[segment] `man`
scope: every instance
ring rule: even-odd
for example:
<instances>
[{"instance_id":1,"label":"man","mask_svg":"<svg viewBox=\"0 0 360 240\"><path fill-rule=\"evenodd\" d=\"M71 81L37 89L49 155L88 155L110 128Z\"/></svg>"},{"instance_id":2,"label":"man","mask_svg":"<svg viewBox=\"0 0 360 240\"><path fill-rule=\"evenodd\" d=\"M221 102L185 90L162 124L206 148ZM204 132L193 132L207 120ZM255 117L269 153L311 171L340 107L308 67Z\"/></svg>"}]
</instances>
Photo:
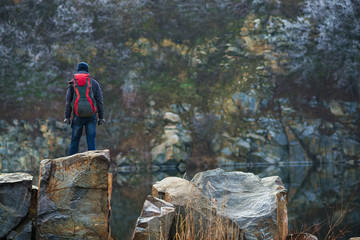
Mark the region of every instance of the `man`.
<instances>
[{"instance_id":1,"label":"man","mask_svg":"<svg viewBox=\"0 0 360 240\"><path fill-rule=\"evenodd\" d=\"M103 98L100 86L98 82L90 76L88 63L80 62L77 67L77 72L69 83L67 90L66 97L65 116L64 123L69 124L71 123L72 131L71 143L69 150L69 156L78 153L80 139L81 137L83 128L85 127L88 150L96 150L95 146L96 124L100 125L105 123L103 104ZM73 121L69 120L73 112ZM97 121L96 113L98 113L98 119Z\"/></svg>"}]
</instances>

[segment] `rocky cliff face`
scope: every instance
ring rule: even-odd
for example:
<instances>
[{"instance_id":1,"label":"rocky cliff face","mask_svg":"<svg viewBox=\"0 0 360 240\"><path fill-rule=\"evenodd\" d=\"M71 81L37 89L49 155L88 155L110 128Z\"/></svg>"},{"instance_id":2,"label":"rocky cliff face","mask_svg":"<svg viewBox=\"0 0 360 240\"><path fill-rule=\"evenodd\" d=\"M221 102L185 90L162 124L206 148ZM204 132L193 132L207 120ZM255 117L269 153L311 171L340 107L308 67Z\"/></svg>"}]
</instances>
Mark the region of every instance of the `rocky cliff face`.
<instances>
[{"instance_id":1,"label":"rocky cliff face","mask_svg":"<svg viewBox=\"0 0 360 240\"><path fill-rule=\"evenodd\" d=\"M42 121L38 120L31 122L16 119L9 123L4 120L0 120L0 127L1 131L0 142L0 171L4 172L25 171L38 171L41 159L54 158L67 155L67 149L69 148L71 132L69 127L61 122L52 120L46 120Z\"/></svg>"},{"instance_id":2,"label":"rocky cliff face","mask_svg":"<svg viewBox=\"0 0 360 240\"><path fill-rule=\"evenodd\" d=\"M121 152L115 157L114 165L119 169L128 170L133 167L140 168L148 166L179 166L184 163L198 159L191 154L202 155L211 154L216 165L222 166L231 165L235 163L259 164L341 162L357 162L360 158L360 144L356 128L358 117L358 104L354 102L333 101L327 102L323 101L320 107L315 102L312 111L325 106L332 115L333 121L301 115L289 102L289 99L282 98L279 105L280 115L269 113L265 116L260 113L252 117L247 117L225 124L221 119L231 115L216 115L215 118L190 106L189 111L180 113L177 106L174 112L164 112L164 118L157 118L156 122L157 126L150 128L145 126L143 130L151 141L147 142L139 141L130 146L131 151ZM0 145L0 170L5 171L15 171L19 170L36 171L39 165L39 159L60 156L67 152L71 136L70 127L59 122L47 120L34 125L23 121L15 121L11 124L2 120L3 130ZM105 140L104 133L96 139L100 146L111 140L116 141L119 137L116 131L110 133ZM115 123L110 123L102 131L120 127ZM128 141L124 138L114 146L118 151L122 149L122 141ZM166 118L166 114L171 114L177 119L172 122ZM83 141L81 144L84 149L87 144ZM229 130L236 126L237 130ZM149 159L147 151L151 152ZM204 143L207 147L201 148Z\"/></svg>"},{"instance_id":3,"label":"rocky cliff face","mask_svg":"<svg viewBox=\"0 0 360 240\"><path fill-rule=\"evenodd\" d=\"M18 3L4 2L0 7L3 13L0 24L0 35L6 40L1 44L4 61L0 67L2 80L4 116L11 121L1 123L0 168L6 170L15 169L15 164L27 168L40 162L31 163L36 159L57 157L65 152L69 141L69 130L57 123L54 131L43 128L44 123L33 125L22 121L12 122L14 116L27 116L34 111L59 119L63 114L62 97L65 93L66 80L70 78L75 66L74 59L81 59L84 49L88 52L86 60L90 63L90 71L101 84L105 98L107 124L101 132L100 145L112 147L118 167L125 168L143 163L140 159L146 159L148 165L174 163L204 154L215 164L251 163L272 164L292 162L357 161L360 155L359 122L359 30L360 8L350 0L332 1L321 4L314 0L276 1L261 0L231 1L209 1L204 5L196 1L183 2L176 0L163 1L161 6L153 1L120 1L84 3L80 1L74 6L54 0L48 3L24 1ZM35 102L36 108L25 106L15 114L11 106L24 102L24 96ZM11 13L19 13L30 7L32 14L23 14L26 19L20 24L11 18ZM176 122L166 122L162 119L167 111L176 114ZM48 6L53 10L44 21L42 13ZM75 25L69 19L77 12L81 12ZM41 154L30 150L39 146ZM79 30L87 37L80 40ZM51 79L64 79L63 83ZM31 33L34 25L37 33ZM35 49L33 42L39 43Z\"/></svg>"}]
</instances>

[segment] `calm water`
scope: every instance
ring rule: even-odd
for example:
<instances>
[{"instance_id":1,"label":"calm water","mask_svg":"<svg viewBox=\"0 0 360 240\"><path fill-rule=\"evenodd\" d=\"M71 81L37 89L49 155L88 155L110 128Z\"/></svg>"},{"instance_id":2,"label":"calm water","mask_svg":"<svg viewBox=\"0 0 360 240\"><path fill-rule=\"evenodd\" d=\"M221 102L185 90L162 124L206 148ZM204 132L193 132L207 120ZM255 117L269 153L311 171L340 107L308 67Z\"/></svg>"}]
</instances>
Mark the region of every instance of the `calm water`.
<instances>
[{"instance_id":1,"label":"calm water","mask_svg":"<svg viewBox=\"0 0 360 240\"><path fill-rule=\"evenodd\" d=\"M250 167L242 166L223 168L227 171L238 171L251 172L263 177L276 175L280 176L285 186L288 190L288 211L290 232L306 230L311 233L320 225L320 232L316 234L320 239L324 238L329 228L327 215L334 216L333 222L339 217L341 208L346 211L345 206L341 207L341 201L345 205L349 203L348 209L358 207L345 214L344 218L335 231L338 232L345 229L349 231L344 239L348 239L349 237L360 236L360 209L359 205L360 201L360 190L355 188L360 185L360 166L340 165L327 164L320 166L297 165L279 166L260 166ZM114 173L114 179L112 201L112 236L116 239L129 239L134 228L135 222L141 211L143 203L147 195L151 194L151 188L152 184L166 177L171 176L183 177L184 173L173 170L158 172L150 172ZM202 170L189 170L185 173L187 178L191 178L194 174Z\"/></svg>"}]
</instances>

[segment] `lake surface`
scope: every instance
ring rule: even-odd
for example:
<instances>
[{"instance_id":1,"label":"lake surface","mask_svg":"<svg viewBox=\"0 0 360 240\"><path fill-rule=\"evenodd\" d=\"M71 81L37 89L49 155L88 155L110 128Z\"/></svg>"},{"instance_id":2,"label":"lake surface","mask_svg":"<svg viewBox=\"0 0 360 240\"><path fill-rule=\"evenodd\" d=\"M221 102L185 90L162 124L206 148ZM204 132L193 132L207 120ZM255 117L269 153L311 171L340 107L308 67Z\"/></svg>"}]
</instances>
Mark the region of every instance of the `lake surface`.
<instances>
[{"instance_id":1,"label":"lake surface","mask_svg":"<svg viewBox=\"0 0 360 240\"><path fill-rule=\"evenodd\" d=\"M360 236L360 192L359 188L360 180L360 166L352 165L347 165L327 164L319 166L307 165L295 165L277 166L235 166L222 168L227 171L235 171L252 172L260 177L273 176L275 175L280 176L288 192L288 215L290 232L299 232L304 231L313 233L318 229L320 230L314 234L323 240L329 229L329 218L334 223L340 216L342 210L345 213L343 219L339 225L335 227L335 232L339 234L339 230L347 230L344 240L351 237ZM112 235L114 239L130 239L136 220L140 213L146 196L151 194L151 188L152 184L166 177L171 176L184 177L184 173L176 170L167 170L169 171L114 173L113 191L112 200ZM201 169L187 169L185 176L188 179L192 178ZM352 209L352 211L346 212L344 211Z\"/></svg>"}]
</instances>

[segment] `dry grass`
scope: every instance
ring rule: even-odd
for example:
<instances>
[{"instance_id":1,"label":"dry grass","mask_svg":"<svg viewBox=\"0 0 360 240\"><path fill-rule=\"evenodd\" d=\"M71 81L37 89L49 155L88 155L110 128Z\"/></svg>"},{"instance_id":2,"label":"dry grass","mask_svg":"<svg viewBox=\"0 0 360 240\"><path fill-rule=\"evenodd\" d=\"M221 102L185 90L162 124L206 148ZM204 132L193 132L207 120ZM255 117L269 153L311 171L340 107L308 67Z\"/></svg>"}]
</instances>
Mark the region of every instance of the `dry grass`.
<instances>
[{"instance_id":1,"label":"dry grass","mask_svg":"<svg viewBox=\"0 0 360 240\"><path fill-rule=\"evenodd\" d=\"M220 240L228 240L243 239L243 233L234 223L227 219L221 216L217 215L213 209L209 208L205 215L205 216L196 211L193 207L193 203L188 203L184 210L184 214L179 210L176 215L176 219L175 240L211 240L215 239Z\"/></svg>"},{"instance_id":2,"label":"dry grass","mask_svg":"<svg viewBox=\"0 0 360 240\"><path fill-rule=\"evenodd\" d=\"M327 213L327 220L329 228L329 229L326 235L323 239L325 240L336 239L341 239L339 238L346 236L344 235L350 231L350 227L351 226L347 225L342 229L336 230L340 225L343 221L346 215L351 212L360 207L360 204L354 205L356 206L351 206L351 203L360 185L360 181L356 186L356 187L349 199L345 204L344 201L343 196L343 192L342 191L340 205L339 207L336 203L335 206L328 206L328 209L330 209L330 214L328 210Z\"/></svg>"},{"instance_id":3,"label":"dry grass","mask_svg":"<svg viewBox=\"0 0 360 240\"><path fill-rule=\"evenodd\" d=\"M244 232L234 223L226 217L226 209L224 205L222 206L225 217L217 214L216 206L217 200L211 196L206 205L204 202L193 200L190 195L185 206L177 207L169 239L178 240L240 240L244 239ZM163 236L156 237L157 240L163 240L168 239L168 236ZM207 187L215 190L208 182Z\"/></svg>"}]
</instances>

